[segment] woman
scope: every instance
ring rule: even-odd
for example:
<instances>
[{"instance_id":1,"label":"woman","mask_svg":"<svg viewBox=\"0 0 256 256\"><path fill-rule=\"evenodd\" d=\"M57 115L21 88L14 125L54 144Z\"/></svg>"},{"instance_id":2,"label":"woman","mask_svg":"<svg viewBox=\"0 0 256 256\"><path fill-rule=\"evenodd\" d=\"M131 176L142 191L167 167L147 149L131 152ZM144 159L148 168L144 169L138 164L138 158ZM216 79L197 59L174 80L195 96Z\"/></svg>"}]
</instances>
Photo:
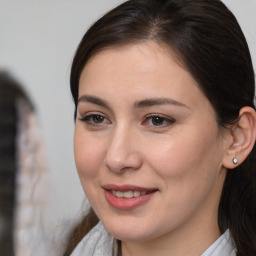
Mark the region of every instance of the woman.
<instances>
[{"instance_id":1,"label":"woman","mask_svg":"<svg viewBox=\"0 0 256 256\"><path fill-rule=\"evenodd\" d=\"M43 143L33 104L20 84L7 72L0 71L0 170L0 256L9 255L7 256L42 255L47 255L51 247L42 228L41 218L47 201L46 196L46 175L47 175Z\"/></svg>"},{"instance_id":2,"label":"woman","mask_svg":"<svg viewBox=\"0 0 256 256\"><path fill-rule=\"evenodd\" d=\"M76 52L71 71L71 89L76 108L75 113L76 126L74 142L76 166L83 188L92 208L89 213L74 231L66 253L70 253L81 238L82 240L71 255L177 255L256 255L256 180L255 157L256 117L254 103L254 74L250 55L245 38L233 14L218 0L132 0L124 3L108 13L95 23L84 36Z\"/></svg>"}]
</instances>

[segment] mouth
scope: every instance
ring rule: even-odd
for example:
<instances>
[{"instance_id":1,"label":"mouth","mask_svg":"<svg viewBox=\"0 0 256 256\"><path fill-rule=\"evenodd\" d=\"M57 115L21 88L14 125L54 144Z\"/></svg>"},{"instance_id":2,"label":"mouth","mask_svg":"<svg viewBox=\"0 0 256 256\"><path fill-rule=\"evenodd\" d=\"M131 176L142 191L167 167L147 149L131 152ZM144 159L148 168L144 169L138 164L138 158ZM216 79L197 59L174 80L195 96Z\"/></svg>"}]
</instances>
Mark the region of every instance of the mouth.
<instances>
[{"instance_id":1,"label":"mouth","mask_svg":"<svg viewBox=\"0 0 256 256\"><path fill-rule=\"evenodd\" d=\"M120 186L114 185L110 184L112 185L106 185L102 187L105 191L105 195L107 200L110 204L113 207L118 209L125 210L132 209L145 203L151 199L156 193L159 190L155 188L146 188L129 185L124 185Z\"/></svg>"}]
</instances>

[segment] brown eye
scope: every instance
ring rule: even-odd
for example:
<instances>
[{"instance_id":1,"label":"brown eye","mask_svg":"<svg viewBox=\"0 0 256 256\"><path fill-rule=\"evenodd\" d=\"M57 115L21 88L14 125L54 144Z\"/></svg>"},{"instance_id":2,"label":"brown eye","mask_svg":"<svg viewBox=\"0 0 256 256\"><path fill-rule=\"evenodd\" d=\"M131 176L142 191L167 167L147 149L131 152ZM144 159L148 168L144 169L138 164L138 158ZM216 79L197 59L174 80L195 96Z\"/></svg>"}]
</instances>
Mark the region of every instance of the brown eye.
<instances>
[{"instance_id":1,"label":"brown eye","mask_svg":"<svg viewBox=\"0 0 256 256\"><path fill-rule=\"evenodd\" d=\"M160 115L154 114L150 114L146 116L146 118L143 123L145 125L153 127L157 127L161 128L169 126L175 123L175 119L168 117Z\"/></svg>"},{"instance_id":2,"label":"brown eye","mask_svg":"<svg viewBox=\"0 0 256 256\"><path fill-rule=\"evenodd\" d=\"M104 118L105 119L103 116L99 115L93 115L92 118L94 123L100 123L104 122Z\"/></svg>"},{"instance_id":3,"label":"brown eye","mask_svg":"<svg viewBox=\"0 0 256 256\"><path fill-rule=\"evenodd\" d=\"M157 116L153 116L152 119L152 124L155 126L163 125L163 124L165 120L163 117Z\"/></svg>"},{"instance_id":4,"label":"brown eye","mask_svg":"<svg viewBox=\"0 0 256 256\"><path fill-rule=\"evenodd\" d=\"M85 116L84 116L78 119L90 126L98 126L100 127L106 124L110 124L111 123L109 119L108 120L105 116L98 114L89 114Z\"/></svg>"}]
</instances>

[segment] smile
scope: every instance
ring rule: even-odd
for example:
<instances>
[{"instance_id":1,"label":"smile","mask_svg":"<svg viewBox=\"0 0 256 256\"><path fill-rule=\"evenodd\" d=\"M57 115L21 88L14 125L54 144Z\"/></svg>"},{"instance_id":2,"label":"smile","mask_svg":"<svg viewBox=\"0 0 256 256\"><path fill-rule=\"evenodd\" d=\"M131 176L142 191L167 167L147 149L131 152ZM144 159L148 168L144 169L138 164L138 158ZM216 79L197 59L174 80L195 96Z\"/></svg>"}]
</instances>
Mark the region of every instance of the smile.
<instances>
[{"instance_id":1,"label":"smile","mask_svg":"<svg viewBox=\"0 0 256 256\"><path fill-rule=\"evenodd\" d=\"M111 191L110 191L113 195L119 198L130 198L137 197L151 193L148 191L119 191L113 190Z\"/></svg>"},{"instance_id":2,"label":"smile","mask_svg":"<svg viewBox=\"0 0 256 256\"><path fill-rule=\"evenodd\" d=\"M120 186L110 184L112 185L107 185L103 186L103 188L105 192L105 197L110 206L119 210L131 210L145 204L153 198L159 190L154 188L144 188L131 185L124 185Z\"/></svg>"}]
</instances>

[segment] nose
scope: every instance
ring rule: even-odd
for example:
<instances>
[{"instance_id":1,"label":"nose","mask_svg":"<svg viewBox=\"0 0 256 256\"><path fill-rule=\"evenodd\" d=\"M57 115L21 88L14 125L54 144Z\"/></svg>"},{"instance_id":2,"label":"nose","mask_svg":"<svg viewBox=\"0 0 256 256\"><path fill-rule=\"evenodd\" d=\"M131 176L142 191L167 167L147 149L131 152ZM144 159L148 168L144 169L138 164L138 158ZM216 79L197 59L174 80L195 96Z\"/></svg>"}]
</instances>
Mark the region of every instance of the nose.
<instances>
[{"instance_id":1,"label":"nose","mask_svg":"<svg viewBox=\"0 0 256 256\"><path fill-rule=\"evenodd\" d=\"M128 170L137 170L141 167L142 163L142 159L141 155L139 151L139 142L134 133L131 129L120 128L115 131L112 135L110 139L107 151L105 157L105 166L111 171L117 173L121 173Z\"/></svg>"}]
</instances>

